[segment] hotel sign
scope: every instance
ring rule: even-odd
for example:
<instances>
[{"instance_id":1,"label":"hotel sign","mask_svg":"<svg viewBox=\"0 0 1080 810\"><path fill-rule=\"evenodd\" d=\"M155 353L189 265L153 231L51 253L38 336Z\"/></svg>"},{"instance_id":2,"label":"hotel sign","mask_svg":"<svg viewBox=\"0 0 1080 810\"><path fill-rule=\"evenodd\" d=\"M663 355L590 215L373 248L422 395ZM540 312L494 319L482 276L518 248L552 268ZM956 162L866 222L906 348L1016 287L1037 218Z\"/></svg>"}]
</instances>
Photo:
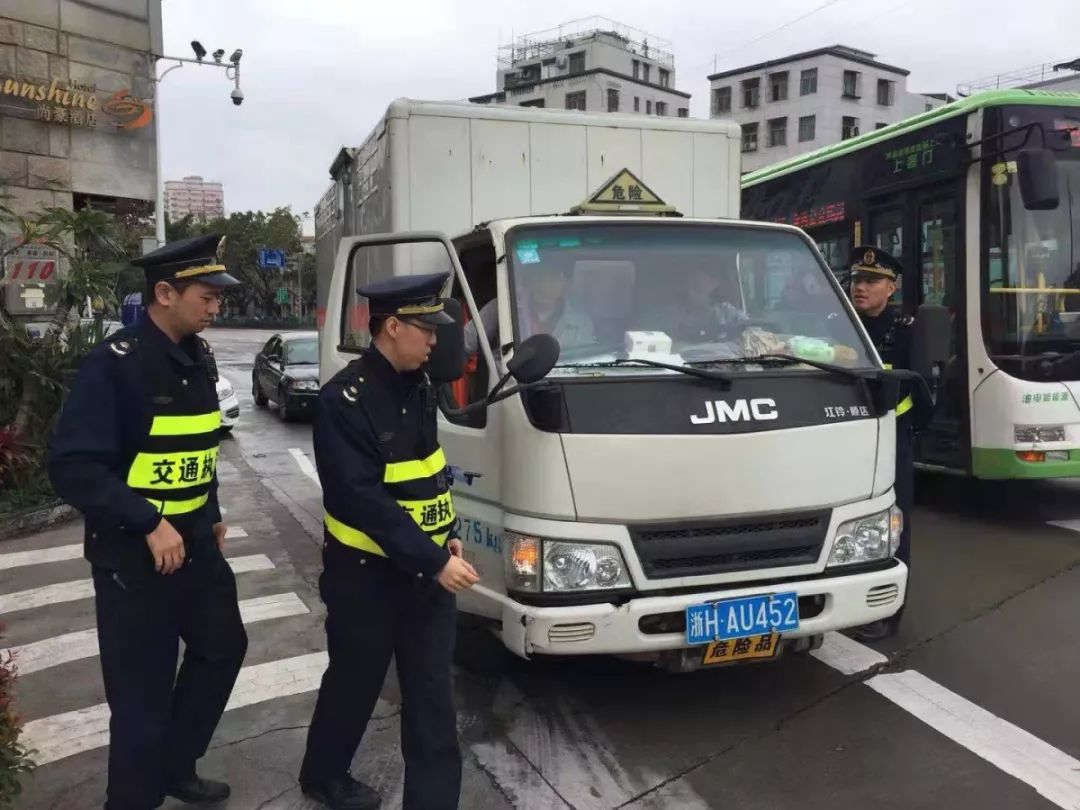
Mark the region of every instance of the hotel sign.
<instances>
[{"instance_id":1,"label":"hotel sign","mask_svg":"<svg viewBox=\"0 0 1080 810\"><path fill-rule=\"evenodd\" d=\"M130 90L122 90L107 94L97 90L96 85L54 80L47 84L15 77L0 77L0 110L5 114L57 124L93 129L124 130L137 130L145 127L152 121L152 105L131 95Z\"/></svg>"}]
</instances>

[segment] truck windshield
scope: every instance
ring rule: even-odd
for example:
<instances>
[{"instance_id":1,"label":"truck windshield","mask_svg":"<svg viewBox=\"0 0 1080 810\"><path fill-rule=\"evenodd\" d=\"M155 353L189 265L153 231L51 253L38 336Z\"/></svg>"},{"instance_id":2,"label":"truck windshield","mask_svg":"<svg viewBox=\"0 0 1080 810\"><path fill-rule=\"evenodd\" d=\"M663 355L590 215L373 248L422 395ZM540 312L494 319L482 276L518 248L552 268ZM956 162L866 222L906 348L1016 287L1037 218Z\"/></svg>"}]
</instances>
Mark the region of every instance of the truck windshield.
<instances>
[{"instance_id":1,"label":"truck windshield","mask_svg":"<svg viewBox=\"0 0 1080 810\"><path fill-rule=\"evenodd\" d=\"M989 356L1004 370L1023 379L1051 381L1077 377L1076 353L1080 350L1080 152L1080 147L1056 157L1060 204L1053 210L1026 210L1021 199L1018 177L1006 161L986 166L984 178L984 221L988 236L983 257L983 332ZM1080 115L1075 123L1080 128Z\"/></svg>"},{"instance_id":2,"label":"truck windshield","mask_svg":"<svg viewBox=\"0 0 1080 810\"><path fill-rule=\"evenodd\" d=\"M521 226L510 231L507 242L515 309L515 341L543 331L556 337L561 346L558 374L657 374L655 368L595 365L624 357L639 357L679 365L726 361L725 369L735 373L764 367L738 364L738 360L773 353L785 353L853 368L873 365L864 342L824 267L806 240L792 232L736 224L574 222L559 225Z\"/></svg>"}]
</instances>

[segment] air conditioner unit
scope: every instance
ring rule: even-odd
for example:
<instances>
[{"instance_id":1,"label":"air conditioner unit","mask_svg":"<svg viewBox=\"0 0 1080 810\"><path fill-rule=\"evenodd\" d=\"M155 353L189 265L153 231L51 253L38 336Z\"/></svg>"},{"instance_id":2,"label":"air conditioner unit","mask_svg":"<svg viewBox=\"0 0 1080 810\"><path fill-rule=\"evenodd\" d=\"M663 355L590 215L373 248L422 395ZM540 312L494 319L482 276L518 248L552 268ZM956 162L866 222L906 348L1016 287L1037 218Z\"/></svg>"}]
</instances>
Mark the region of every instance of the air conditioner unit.
<instances>
[{"instance_id":1,"label":"air conditioner unit","mask_svg":"<svg viewBox=\"0 0 1080 810\"><path fill-rule=\"evenodd\" d=\"M560 57L556 63L556 67L560 69L565 69L568 65L568 57Z\"/></svg>"}]
</instances>

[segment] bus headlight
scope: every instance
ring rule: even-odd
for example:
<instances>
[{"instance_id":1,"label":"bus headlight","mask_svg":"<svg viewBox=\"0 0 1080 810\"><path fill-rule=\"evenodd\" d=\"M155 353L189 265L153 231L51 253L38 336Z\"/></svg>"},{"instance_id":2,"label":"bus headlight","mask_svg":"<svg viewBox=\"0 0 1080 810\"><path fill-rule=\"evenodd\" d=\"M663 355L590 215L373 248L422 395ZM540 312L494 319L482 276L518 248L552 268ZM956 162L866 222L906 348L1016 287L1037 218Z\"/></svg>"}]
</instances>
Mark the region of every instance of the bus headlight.
<instances>
[{"instance_id":1,"label":"bus headlight","mask_svg":"<svg viewBox=\"0 0 1080 810\"><path fill-rule=\"evenodd\" d=\"M838 527L833 543L828 562L828 567L851 565L878 561L887 559L895 554L898 548L903 526L903 512L895 505L886 510L869 516L845 522Z\"/></svg>"},{"instance_id":2,"label":"bus headlight","mask_svg":"<svg viewBox=\"0 0 1080 810\"><path fill-rule=\"evenodd\" d=\"M508 532L507 577L509 588L516 591L555 593L602 591L631 587L631 580L622 554L617 546L611 544L542 539Z\"/></svg>"}]
</instances>

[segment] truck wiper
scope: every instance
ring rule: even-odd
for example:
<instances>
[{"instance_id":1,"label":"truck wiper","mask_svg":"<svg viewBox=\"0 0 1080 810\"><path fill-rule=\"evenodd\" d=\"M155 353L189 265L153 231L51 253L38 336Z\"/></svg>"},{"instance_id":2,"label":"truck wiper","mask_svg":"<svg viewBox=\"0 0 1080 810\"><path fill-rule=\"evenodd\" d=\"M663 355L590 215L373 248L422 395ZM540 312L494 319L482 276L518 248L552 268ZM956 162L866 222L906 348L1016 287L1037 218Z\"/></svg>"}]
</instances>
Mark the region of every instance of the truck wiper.
<instances>
[{"instance_id":1,"label":"truck wiper","mask_svg":"<svg viewBox=\"0 0 1080 810\"><path fill-rule=\"evenodd\" d=\"M687 365L682 366L640 358L621 358L610 361L583 363L570 362L556 365L555 368L610 368L631 365L638 365L666 369L686 375L721 383L728 387L731 382L731 377L723 373Z\"/></svg>"},{"instance_id":2,"label":"truck wiper","mask_svg":"<svg viewBox=\"0 0 1080 810\"><path fill-rule=\"evenodd\" d=\"M695 361L694 366L725 365L734 365L758 363L771 363L781 365L790 365L803 364L856 380L863 379L865 375L857 371L826 362L808 359L782 353L770 353L750 357L734 358L721 358L705 361Z\"/></svg>"}]
</instances>

